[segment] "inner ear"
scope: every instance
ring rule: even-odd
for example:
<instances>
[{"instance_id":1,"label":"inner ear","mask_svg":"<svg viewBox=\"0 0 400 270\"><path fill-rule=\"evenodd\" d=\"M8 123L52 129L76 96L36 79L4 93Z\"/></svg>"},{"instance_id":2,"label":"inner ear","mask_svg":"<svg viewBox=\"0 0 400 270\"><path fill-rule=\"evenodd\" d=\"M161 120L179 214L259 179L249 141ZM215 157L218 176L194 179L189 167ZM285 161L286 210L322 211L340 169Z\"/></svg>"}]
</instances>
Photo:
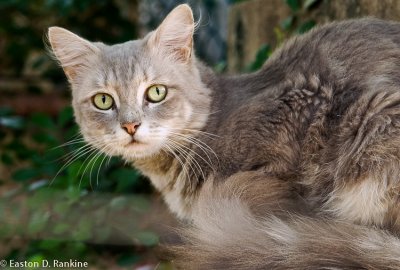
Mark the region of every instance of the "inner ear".
<instances>
[{"instance_id":1,"label":"inner ear","mask_svg":"<svg viewBox=\"0 0 400 270\"><path fill-rule=\"evenodd\" d=\"M193 49L193 37L195 25L192 11L188 5L182 4L171 11L161 24L151 35L149 42L150 46L174 58L175 60L183 62L188 62L191 57Z\"/></svg>"},{"instance_id":2,"label":"inner ear","mask_svg":"<svg viewBox=\"0 0 400 270\"><path fill-rule=\"evenodd\" d=\"M71 83L76 80L77 76L86 68L90 68L88 65L88 61L90 57L99 53L99 48L92 43L67 30L63 28L57 27L50 27L48 31L48 37L51 48L55 56L64 70L65 73Z\"/></svg>"}]
</instances>

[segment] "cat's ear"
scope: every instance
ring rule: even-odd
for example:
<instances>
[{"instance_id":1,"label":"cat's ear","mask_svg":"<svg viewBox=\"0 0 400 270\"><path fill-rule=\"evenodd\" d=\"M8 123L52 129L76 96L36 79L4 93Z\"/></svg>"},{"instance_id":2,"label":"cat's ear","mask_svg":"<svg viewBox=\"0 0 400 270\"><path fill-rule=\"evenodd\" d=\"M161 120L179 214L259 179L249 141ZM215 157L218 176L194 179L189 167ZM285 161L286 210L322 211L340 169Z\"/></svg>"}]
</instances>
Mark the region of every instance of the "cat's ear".
<instances>
[{"instance_id":1,"label":"cat's ear","mask_svg":"<svg viewBox=\"0 0 400 270\"><path fill-rule=\"evenodd\" d=\"M193 36L195 25L192 10L187 4L181 4L171 11L161 24L151 35L149 39L149 46L168 54L178 61L184 62L188 62L191 57L193 49Z\"/></svg>"},{"instance_id":2,"label":"cat's ear","mask_svg":"<svg viewBox=\"0 0 400 270\"><path fill-rule=\"evenodd\" d=\"M48 31L48 39L51 46L51 49L64 70L64 71L70 82L73 82L76 78L76 76L86 68L91 68L88 65L88 58L99 53L99 48L94 45L90 42L67 30L63 28L57 27L50 27Z\"/></svg>"}]
</instances>

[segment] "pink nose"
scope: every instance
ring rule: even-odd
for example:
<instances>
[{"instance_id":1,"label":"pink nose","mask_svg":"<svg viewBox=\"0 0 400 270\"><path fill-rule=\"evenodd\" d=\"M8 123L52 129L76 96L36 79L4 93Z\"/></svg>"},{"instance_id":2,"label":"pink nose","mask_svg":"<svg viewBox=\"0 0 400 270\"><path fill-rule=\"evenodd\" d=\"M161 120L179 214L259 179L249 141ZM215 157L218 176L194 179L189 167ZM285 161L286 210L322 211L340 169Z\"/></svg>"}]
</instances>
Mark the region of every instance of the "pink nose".
<instances>
[{"instance_id":1,"label":"pink nose","mask_svg":"<svg viewBox=\"0 0 400 270\"><path fill-rule=\"evenodd\" d=\"M120 126L129 134L133 136L136 130L140 125L139 123L125 123Z\"/></svg>"}]
</instances>

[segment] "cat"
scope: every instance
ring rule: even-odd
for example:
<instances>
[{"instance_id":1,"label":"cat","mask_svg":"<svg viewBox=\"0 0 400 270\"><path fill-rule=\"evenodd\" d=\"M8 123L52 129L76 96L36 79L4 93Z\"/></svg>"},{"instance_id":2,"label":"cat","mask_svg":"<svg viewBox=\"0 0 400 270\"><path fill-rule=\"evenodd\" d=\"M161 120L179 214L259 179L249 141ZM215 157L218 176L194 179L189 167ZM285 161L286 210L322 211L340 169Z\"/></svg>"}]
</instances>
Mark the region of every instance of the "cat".
<instances>
[{"instance_id":1,"label":"cat","mask_svg":"<svg viewBox=\"0 0 400 270\"><path fill-rule=\"evenodd\" d=\"M193 49L193 35L196 27L190 7L183 3L170 12L158 28L141 39L111 46L98 42L90 42L62 28L49 27L48 37L53 53L64 70L72 89L72 102L76 120L86 141L107 155L120 156L140 170L161 193L170 209L181 219L188 221L188 231L183 232L184 243L171 248L169 254L178 268L185 269L400 269L400 209L399 205L400 139L400 24L371 18L336 22L318 27L303 35L292 38L274 53L258 72L240 75L219 75L196 59Z\"/></svg>"}]
</instances>

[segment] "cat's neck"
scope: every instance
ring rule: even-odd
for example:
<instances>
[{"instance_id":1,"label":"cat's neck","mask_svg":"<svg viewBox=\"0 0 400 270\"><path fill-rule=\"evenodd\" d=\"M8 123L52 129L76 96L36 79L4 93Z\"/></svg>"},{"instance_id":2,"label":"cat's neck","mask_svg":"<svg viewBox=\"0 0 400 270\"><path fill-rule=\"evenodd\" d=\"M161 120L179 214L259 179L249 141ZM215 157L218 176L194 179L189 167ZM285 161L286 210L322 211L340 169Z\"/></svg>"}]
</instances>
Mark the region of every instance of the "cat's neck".
<instances>
[{"instance_id":1,"label":"cat's neck","mask_svg":"<svg viewBox=\"0 0 400 270\"><path fill-rule=\"evenodd\" d=\"M133 165L142 172L145 176L149 178L157 190L161 193L169 207L180 219L190 219L191 213L191 209L198 191L197 185L190 178L190 173L189 168L193 168L189 164L190 161L186 160L184 156L179 156L179 153L167 153L166 151L162 151L158 154L147 158L138 159L133 161ZM185 147L191 147L188 143Z\"/></svg>"}]
</instances>

